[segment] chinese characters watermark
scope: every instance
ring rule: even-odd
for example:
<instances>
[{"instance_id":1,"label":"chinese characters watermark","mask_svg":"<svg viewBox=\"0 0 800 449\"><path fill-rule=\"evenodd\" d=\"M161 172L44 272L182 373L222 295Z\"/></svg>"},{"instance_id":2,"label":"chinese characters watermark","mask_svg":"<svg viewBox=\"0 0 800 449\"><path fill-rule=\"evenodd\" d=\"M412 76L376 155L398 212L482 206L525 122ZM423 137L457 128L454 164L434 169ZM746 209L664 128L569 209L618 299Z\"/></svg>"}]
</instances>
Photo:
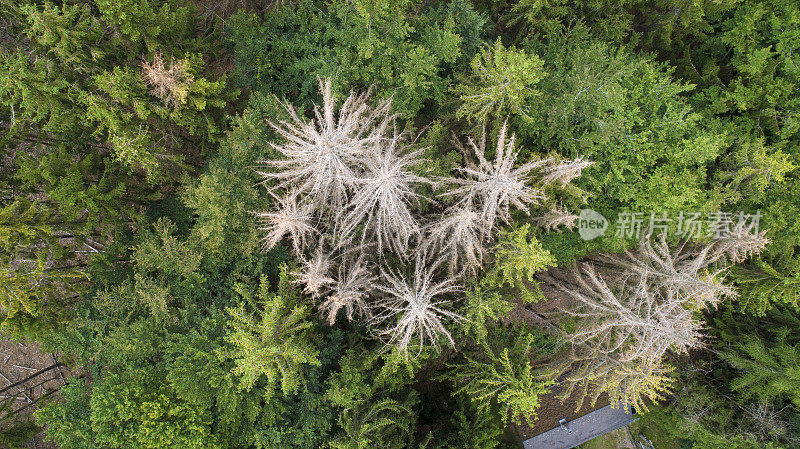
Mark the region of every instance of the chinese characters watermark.
<instances>
[{"instance_id":1,"label":"chinese characters watermark","mask_svg":"<svg viewBox=\"0 0 800 449\"><path fill-rule=\"evenodd\" d=\"M656 235L674 236L685 239L701 239L705 238L720 239L725 238L740 232L745 229L749 232L758 233L761 214L759 210L752 214L741 212L687 212L681 211L671 215L664 211L647 213L641 212L619 212L613 227L614 236L620 238L627 238L646 239ZM578 230L581 237L585 240L590 240L604 235L609 226L608 220L597 212L590 209L583 209L580 214L578 222Z\"/></svg>"}]
</instances>

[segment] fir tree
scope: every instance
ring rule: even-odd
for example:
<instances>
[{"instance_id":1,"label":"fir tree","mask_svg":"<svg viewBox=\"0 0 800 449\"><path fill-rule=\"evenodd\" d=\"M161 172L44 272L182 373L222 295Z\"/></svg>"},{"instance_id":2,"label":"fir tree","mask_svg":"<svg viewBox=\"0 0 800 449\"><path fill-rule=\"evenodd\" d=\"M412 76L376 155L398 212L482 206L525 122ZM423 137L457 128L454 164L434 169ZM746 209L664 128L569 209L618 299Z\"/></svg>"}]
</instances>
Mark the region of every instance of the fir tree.
<instances>
[{"instance_id":1,"label":"fir tree","mask_svg":"<svg viewBox=\"0 0 800 449\"><path fill-rule=\"evenodd\" d=\"M307 307L293 304L285 296L287 292L271 293L266 279L263 279L258 297L262 304L261 310L256 317L246 311L244 305L227 309L232 321L230 330L225 339L230 345L227 355L235 362L234 372L241 377L240 385L243 390L250 390L262 376L266 377L268 388L279 388L286 394L296 392L302 381L302 370L304 365L319 365L319 354L310 338L310 328L314 325L306 320L309 313ZM244 298L253 297L240 286L239 292Z\"/></svg>"}]
</instances>

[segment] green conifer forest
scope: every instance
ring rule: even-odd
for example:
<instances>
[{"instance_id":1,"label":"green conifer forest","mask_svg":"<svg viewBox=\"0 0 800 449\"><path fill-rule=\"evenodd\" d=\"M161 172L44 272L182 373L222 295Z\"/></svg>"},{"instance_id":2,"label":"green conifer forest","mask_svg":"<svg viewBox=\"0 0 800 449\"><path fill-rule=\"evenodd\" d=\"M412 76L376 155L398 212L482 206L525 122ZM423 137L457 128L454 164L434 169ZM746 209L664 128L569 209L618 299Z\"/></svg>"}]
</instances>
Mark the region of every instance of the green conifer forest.
<instances>
[{"instance_id":1,"label":"green conifer forest","mask_svg":"<svg viewBox=\"0 0 800 449\"><path fill-rule=\"evenodd\" d=\"M611 403L632 407L641 430L661 449L800 449L800 0L0 0L0 338L12 347L35 342L56 364L22 383L59 376L56 387L27 389L0 382L0 448L51 447L66 449L371 449L520 449L525 429L548 428L543 403L588 410Z\"/></svg>"}]
</instances>

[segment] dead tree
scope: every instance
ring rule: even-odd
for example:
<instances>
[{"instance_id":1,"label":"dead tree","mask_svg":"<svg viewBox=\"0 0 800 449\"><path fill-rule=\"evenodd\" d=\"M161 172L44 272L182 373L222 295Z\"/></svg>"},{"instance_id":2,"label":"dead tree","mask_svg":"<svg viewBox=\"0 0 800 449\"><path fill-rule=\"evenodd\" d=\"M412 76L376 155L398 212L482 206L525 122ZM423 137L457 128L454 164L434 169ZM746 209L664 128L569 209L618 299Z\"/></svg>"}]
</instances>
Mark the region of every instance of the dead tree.
<instances>
[{"instance_id":1,"label":"dead tree","mask_svg":"<svg viewBox=\"0 0 800 449\"><path fill-rule=\"evenodd\" d=\"M448 319L461 319L446 307L459 291L460 275L477 273L484 265L496 220L509 223L512 207L530 214L530 207L545 200L542 188L546 184L565 185L591 163L582 159L562 162L550 157L517 164L518 153L513 135L509 136L507 124L500 129L493 162L486 159L485 132L479 144L469 140L471 166L459 169L460 177L435 182L422 175L422 150L411 147L404 132L398 131L390 100L368 104L368 93L351 93L337 110L331 80L320 81L322 104L314 108L314 120L306 120L289 104L285 104L288 119L269 122L281 140L271 144L280 157L258 162L258 172L275 200L273 209L254 213L261 219L261 230L265 232L264 249L269 249L286 238L303 264L294 274L296 283L303 285L304 292L318 301L320 312L332 325L342 309L351 321L358 314L374 332L403 351L416 344L454 342L444 323ZM432 207L445 215L425 216L417 205L436 202L424 196L425 187L442 185L456 186L442 195L444 207ZM387 269L387 260L408 261L413 273ZM561 214L552 225L569 225L573 219L562 209L552 209Z\"/></svg>"},{"instance_id":2,"label":"dead tree","mask_svg":"<svg viewBox=\"0 0 800 449\"><path fill-rule=\"evenodd\" d=\"M612 401L622 401L641 409L646 409L648 401L656 400L670 387L669 368L662 362L666 352L683 353L702 345L702 324L696 316L696 312L716 305L723 297L735 295L735 291L722 283L725 261L712 255L718 251L716 242L698 249L685 244L672 251L663 237L655 244L643 240L637 252L598 256L565 270L553 270L537 277L568 299L560 307L559 314L575 319L576 329L562 335L571 349L563 368L568 384L567 395L580 390L580 397L594 402L602 393L607 393Z\"/></svg>"}]
</instances>

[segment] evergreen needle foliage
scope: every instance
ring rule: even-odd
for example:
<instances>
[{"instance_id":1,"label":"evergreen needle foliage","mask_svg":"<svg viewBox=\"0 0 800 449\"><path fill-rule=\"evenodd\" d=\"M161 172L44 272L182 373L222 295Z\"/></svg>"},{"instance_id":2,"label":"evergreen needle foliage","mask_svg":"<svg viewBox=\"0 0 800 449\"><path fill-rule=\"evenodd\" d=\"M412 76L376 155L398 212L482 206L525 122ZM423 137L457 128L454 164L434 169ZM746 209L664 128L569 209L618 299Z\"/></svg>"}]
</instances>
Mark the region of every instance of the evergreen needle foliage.
<instances>
[{"instance_id":1,"label":"evergreen needle foliage","mask_svg":"<svg viewBox=\"0 0 800 449\"><path fill-rule=\"evenodd\" d=\"M270 292L267 281L263 279L258 297L261 302L259 316L254 316L245 310L244 305L228 309L232 331L226 335L225 340L232 346L227 355L235 362L234 373L241 376L241 389L250 390L262 376L266 377L268 388L280 388L284 394L296 392L300 386L303 378L302 374L304 365L320 365L319 353L314 344L310 341L312 322L307 321L308 311L305 306L293 305L289 299ZM240 292L243 296L248 297L248 293Z\"/></svg>"},{"instance_id":2,"label":"evergreen needle foliage","mask_svg":"<svg viewBox=\"0 0 800 449\"><path fill-rule=\"evenodd\" d=\"M463 362L451 366L453 379L459 387L458 392L466 394L480 409L488 409L495 404L499 405L504 422L510 419L520 423L522 419L535 419L541 396L547 394L554 382L551 371L538 367L532 366L532 360L548 353L546 339L541 335L524 328L516 328L500 329L478 339L478 351L468 352ZM545 354L536 354L537 350Z\"/></svg>"},{"instance_id":3,"label":"evergreen needle foliage","mask_svg":"<svg viewBox=\"0 0 800 449\"><path fill-rule=\"evenodd\" d=\"M62 364L3 393L1 440L17 447L38 445L23 440L40 431L59 448L364 449L488 449L508 447L528 424L556 425L542 408L560 397L584 411L606 401L636 407L641 432L659 446L701 449L790 449L800 447L800 201L800 3L796 0L497 0L296 0L291 2L139 0L0 0L0 331L5 339L26 339ZM41 356L19 363L20 346L10 340L3 375L12 384L20 373L9 364L37 369Z\"/></svg>"},{"instance_id":4,"label":"evergreen needle foliage","mask_svg":"<svg viewBox=\"0 0 800 449\"><path fill-rule=\"evenodd\" d=\"M256 213L264 222L265 249L271 249L288 235L296 256L305 262L295 278L319 303L320 312L332 326L343 309L348 321L359 315L375 334L380 335L406 355L411 346L430 344L438 348L440 339L456 344L443 322L446 317L459 322L459 314L446 308L460 291L459 278L476 274L482 267L498 216L509 224L512 206L531 214L531 206L545 199L544 192L531 186L535 183L557 183L563 187L590 164L583 160L557 163L555 158L539 159L514 167L518 156L513 137L506 141L507 123L500 129L494 164L485 159L485 132L480 145L468 140L479 166L460 170L467 177L444 180L460 187L441 193L442 199L457 198L446 210L443 217L423 210L432 201L422 192L438 184L419 174L428 161L422 159L423 149L414 149L404 133L397 131L397 118L391 111L391 100L370 107L367 94L351 93L337 112L330 80L319 81L323 105L314 109L316 120L306 122L290 104L283 104L292 120L269 125L276 131L281 143L270 143L282 159L260 161L272 171L258 171L273 196L279 197L277 210ZM523 287L521 273L531 282L533 273L553 263L548 253L523 237L524 243L509 249L499 245L497 260L510 285ZM389 266L395 260L401 263L414 260L413 275L406 279L401 268ZM444 261L450 278L439 282Z\"/></svg>"}]
</instances>

